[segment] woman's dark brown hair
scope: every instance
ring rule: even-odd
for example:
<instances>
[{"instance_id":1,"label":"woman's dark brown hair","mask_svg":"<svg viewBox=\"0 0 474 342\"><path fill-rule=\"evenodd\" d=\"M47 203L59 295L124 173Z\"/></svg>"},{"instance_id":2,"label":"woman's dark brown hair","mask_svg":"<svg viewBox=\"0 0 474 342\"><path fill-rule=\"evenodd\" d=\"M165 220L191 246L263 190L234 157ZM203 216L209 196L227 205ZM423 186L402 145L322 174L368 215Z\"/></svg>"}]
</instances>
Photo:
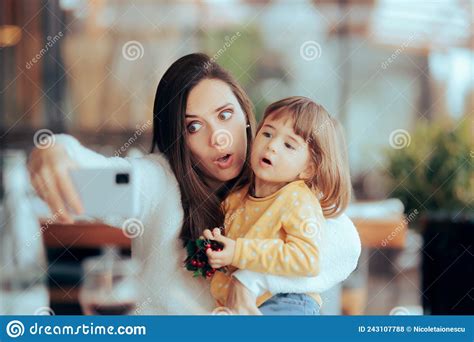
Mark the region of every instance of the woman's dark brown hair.
<instances>
[{"instance_id":1,"label":"woman's dark brown hair","mask_svg":"<svg viewBox=\"0 0 474 342\"><path fill-rule=\"evenodd\" d=\"M223 198L231 191L247 183L250 175L248 159L250 158L250 149L254 134L255 120L252 104L245 92L228 72L222 68L206 54L194 53L181 58L172 64L159 82L154 101L153 116L153 139L151 153L157 147L167 158L179 184L184 212L184 217L180 237L184 244L191 239L196 239L202 234L203 230L222 226L224 222L224 214L220 205ZM217 192L206 183L203 171L196 165L189 149L186 145L186 135L185 114L189 92L203 79L216 79L227 83L236 97L250 125L247 129L247 151L245 165L238 177L225 183Z\"/></svg>"}]
</instances>

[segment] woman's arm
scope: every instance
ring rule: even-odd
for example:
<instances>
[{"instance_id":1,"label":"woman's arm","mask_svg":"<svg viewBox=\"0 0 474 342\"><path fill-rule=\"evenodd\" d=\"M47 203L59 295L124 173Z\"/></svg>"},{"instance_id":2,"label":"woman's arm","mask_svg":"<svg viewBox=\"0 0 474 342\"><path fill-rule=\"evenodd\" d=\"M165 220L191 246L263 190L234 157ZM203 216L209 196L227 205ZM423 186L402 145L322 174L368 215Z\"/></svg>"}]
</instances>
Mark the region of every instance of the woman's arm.
<instances>
[{"instance_id":1,"label":"woman's arm","mask_svg":"<svg viewBox=\"0 0 474 342\"><path fill-rule=\"evenodd\" d=\"M229 287L226 303L226 307L230 309L233 314L242 315L262 315L256 304L257 299L253 292L246 287L236 278L232 278L230 282Z\"/></svg>"},{"instance_id":2,"label":"woman's arm","mask_svg":"<svg viewBox=\"0 0 474 342\"><path fill-rule=\"evenodd\" d=\"M69 172L76 168L115 168L128 167L132 168L137 180L138 204L140 211L136 218L143 219L146 214L152 212L153 208L159 208L159 204L166 195L173 177L171 170L166 170L166 163L163 156L156 154L149 154L140 158L106 157L81 145L78 140L69 135L60 134L54 136L56 142L52 147L42 150L36 149L31 153L28 167L32 183L39 196L46 201L52 212L65 213L60 216L60 221L67 223L73 222L72 217L66 209L67 205L74 209L76 214L80 214L82 207L79 198L70 178ZM125 218L112 218L104 216L96 218L110 224L119 225Z\"/></svg>"},{"instance_id":3,"label":"woman's arm","mask_svg":"<svg viewBox=\"0 0 474 342\"><path fill-rule=\"evenodd\" d=\"M320 245L320 273L315 277L288 277L265 274L246 270L238 270L232 274L236 278L257 296L259 296L269 290L272 294L281 293L320 293L328 290L337 284L345 280L353 271L356 267L360 255L361 247L359 235L351 220L344 213L338 217L333 219L327 219L326 230Z\"/></svg>"}]
</instances>

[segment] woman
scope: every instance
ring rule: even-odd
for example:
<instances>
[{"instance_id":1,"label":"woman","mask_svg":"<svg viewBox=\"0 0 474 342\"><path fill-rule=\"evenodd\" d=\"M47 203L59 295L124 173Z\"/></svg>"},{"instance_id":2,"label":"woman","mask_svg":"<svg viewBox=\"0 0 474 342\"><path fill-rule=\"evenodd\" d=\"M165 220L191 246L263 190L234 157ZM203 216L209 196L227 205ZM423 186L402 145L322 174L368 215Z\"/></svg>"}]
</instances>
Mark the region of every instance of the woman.
<instances>
[{"instance_id":1,"label":"woman","mask_svg":"<svg viewBox=\"0 0 474 342\"><path fill-rule=\"evenodd\" d=\"M66 205L80 215L82 207L68 174L69 170L76 167L111 167L132 166L138 180L140 211L138 218L144 225L143 234L132 240L132 256L143 263L141 278L143 287L142 299L137 303L142 314L209 314L214 307L209 290L209 282L203 279L195 279L182 266L185 255L184 243L188 240L198 238L204 229L221 225L225 218L219 204L231 190L238 188L247 181L249 172L248 164L249 152L254 133L255 119L248 96L231 76L204 54L191 54L178 59L166 72L158 85L154 106L152 153L140 158L107 158L83 147L72 136L56 135L56 145L49 149L36 149L31 154L28 166L32 183L39 195L59 217L62 222L73 222ZM344 271L334 275L321 269L321 278L326 280L324 286L328 287L347 277L354 268L360 249L359 245L349 245L340 249L344 255L333 255L332 260L346 261ZM331 220L335 230L355 230L347 218L341 217L341 221ZM235 307L252 307L253 303L240 302L240 297L231 293ZM102 218L111 225L120 225L121 221ZM267 288L271 289L272 280L262 276L262 282L270 282ZM239 281L235 281L237 286L242 286ZM160 153L153 153L157 147Z\"/></svg>"}]
</instances>

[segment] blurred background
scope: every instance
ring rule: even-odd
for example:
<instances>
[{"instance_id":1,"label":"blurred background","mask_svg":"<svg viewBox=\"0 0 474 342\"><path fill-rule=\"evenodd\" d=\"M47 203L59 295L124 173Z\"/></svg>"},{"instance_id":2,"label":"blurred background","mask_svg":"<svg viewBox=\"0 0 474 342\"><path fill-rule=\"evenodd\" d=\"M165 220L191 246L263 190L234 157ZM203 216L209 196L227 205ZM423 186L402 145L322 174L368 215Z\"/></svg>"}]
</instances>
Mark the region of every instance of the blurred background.
<instances>
[{"instance_id":1,"label":"blurred background","mask_svg":"<svg viewBox=\"0 0 474 342\"><path fill-rule=\"evenodd\" d=\"M157 84L165 70L179 57L192 52L206 52L232 73L251 97L259 120L268 103L292 95L308 96L322 104L343 123L346 133L355 198L348 212L359 230L364 246L358 269L342 286L326 295L324 312L330 314L474 314L473 161L474 71L473 2L469 0L297 0L293 1L247 0L182 1L146 0L54 0L48 1L0 0L0 139L2 151L17 149L27 152L41 143L41 134L66 133L74 135L85 145L106 155L141 155L151 150L152 107ZM77 313L77 291L81 282L80 259L100 252L97 236L120 247L123 254L128 254L127 243L105 227L80 227L80 235L64 236L55 224L42 222L47 259L45 280L51 301L50 309L57 314Z\"/></svg>"}]
</instances>

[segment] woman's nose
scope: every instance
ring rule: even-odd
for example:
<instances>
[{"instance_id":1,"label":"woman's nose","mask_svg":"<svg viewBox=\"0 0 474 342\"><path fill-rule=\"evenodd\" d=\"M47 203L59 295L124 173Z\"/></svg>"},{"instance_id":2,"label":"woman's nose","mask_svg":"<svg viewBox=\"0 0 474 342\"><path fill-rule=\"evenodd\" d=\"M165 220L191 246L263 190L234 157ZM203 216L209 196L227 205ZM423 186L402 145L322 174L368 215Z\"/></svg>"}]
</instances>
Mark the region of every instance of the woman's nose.
<instances>
[{"instance_id":1,"label":"woman's nose","mask_svg":"<svg viewBox=\"0 0 474 342\"><path fill-rule=\"evenodd\" d=\"M233 142L233 138L232 134L229 130L222 128L217 128L216 126L216 128L212 130L212 133L210 139L210 143L211 147L218 148L216 149L222 150L227 148L231 146Z\"/></svg>"}]
</instances>

